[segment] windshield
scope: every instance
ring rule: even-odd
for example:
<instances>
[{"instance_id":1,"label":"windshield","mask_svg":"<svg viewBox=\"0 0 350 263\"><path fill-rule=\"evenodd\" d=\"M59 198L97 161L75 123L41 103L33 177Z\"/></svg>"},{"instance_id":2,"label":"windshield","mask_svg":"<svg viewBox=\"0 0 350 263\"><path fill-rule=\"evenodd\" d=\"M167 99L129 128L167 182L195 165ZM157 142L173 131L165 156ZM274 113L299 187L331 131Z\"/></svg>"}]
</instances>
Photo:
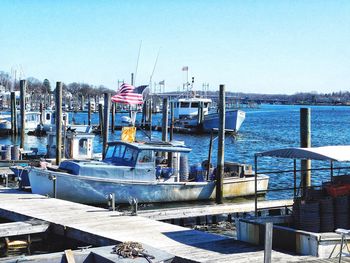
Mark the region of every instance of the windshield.
<instances>
[{"instance_id":1,"label":"windshield","mask_svg":"<svg viewBox=\"0 0 350 263\"><path fill-rule=\"evenodd\" d=\"M104 160L106 162L112 163L117 165L128 166L134 166L137 158L138 152L138 150L132 147L129 147L125 145L121 144L113 146L108 146L106 153L106 156Z\"/></svg>"}]
</instances>

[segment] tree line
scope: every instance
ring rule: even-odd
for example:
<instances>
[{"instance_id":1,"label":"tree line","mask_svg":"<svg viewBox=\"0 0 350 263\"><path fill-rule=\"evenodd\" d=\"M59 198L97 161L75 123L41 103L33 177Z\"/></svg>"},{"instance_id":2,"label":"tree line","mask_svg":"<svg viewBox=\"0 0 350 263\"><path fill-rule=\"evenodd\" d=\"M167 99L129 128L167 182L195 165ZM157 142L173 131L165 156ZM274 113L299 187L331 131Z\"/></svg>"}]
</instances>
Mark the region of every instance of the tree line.
<instances>
[{"instance_id":1,"label":"tree line","mask_svg":"<svg viewBox=\"0 0 350 263\"><path fill-rule=\"evenodd\" d=\"M75 96L79 96L81 95L86 96L90 95L91 96L99 96L106 92L114 94L116 92L102 85L96 86L86 83L73 82L68 84L62 82L63 94L68 92ZM36 78L32 77L26 78L27 82L27 93L45 94L49 94L54 92L55 88L55 84L51 84L49 80L45 79L42 81ZM4 86L7 91L13 90L15 91L19 90L19 81L13 80L9 73L0 70L0 86Z\"/></svg>"}]
</instances>

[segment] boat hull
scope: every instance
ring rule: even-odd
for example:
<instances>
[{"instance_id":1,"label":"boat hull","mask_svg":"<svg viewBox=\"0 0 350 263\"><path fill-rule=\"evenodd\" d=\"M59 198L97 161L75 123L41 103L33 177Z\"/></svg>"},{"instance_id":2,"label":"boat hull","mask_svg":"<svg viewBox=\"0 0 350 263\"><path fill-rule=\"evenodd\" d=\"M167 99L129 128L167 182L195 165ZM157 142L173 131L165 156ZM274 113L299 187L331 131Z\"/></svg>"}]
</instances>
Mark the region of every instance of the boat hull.
<instances>
[{"instance_id":1,"label":"boat hull","mask_svg":"<svg viewBox=\"0 0 350 263\"><path fill-rule=\"evenodd\" d=\"M199 123L197 118L185 118L178 120L175 124L175 128L180 128L193 130L206 133L210 133L214 129L219 129L219 113L212 113L205 116L203 122ZM225 116L225 129L233 132L237 133L245 119L245 112L240 110L232 110L230 111L226 111Z\"/></svg>"},{"instance_id":2,"label":"boat hull","mask_svg":"<svg viewBox=\"0 0 350 263\"><path fill-rule=\"evenodd\" d=\"M245 119L245 112L240 110L233 110L231 111L226 111L225 116L225 129L235 131L233 132L238 132L241 126ZM203 129L205 132L209 132L213 129L219 127L219 114L215 113L216 114L209 114L205 116L203 124Z\"/></svg>"},{"instance_id":3,"label":"boat hull","mask_svg":"<svg viewBox=\"0 0 350 263\"><path fill-rule=\"evenodd\" d=\"M129 203L132 199L136 199L141 203L174 202L215 199L215 181L205 182L148 182L120 180L85 176L79 176L37 168L32 168L29 173L29 178L32 190L32 192L37 194L53 196L53 184L52 177L56 177L56 192L57 198L68 200L81 203L94 204L106 204L108 195L114 193L115 197L117 203ZM253 176L246 178L239 178L225 179L224 184L223 193L225 198L230 198L244 196L254 195L255 191L255 181ZM258 191L267 191L269 176L262 175L258 177Z\"/></svg>"}]
</instances>

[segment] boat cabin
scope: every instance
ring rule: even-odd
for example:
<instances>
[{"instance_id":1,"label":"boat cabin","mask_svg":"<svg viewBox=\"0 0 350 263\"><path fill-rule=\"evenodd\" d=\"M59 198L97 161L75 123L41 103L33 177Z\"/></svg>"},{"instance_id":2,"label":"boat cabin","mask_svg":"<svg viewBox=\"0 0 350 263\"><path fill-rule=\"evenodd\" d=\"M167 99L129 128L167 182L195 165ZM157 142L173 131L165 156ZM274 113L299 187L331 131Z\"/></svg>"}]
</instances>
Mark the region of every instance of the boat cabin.
<instances>
[{"instance_id":1,"label":"boat cabin","mask_svg":"<svg viewBox=\"0 0 350 263\"><path fill-rule=\"evenodd\" d=\"M72 159L85 160L94 158L93 151L93 142L95 135L91 133L83 132L77 132L73 129L65 132L65 138L63 138L65 152L64 153L64 157L68 159ZM54 158L56 155L56 132L48 132L47 147L47 156L50 158Z\"/></svg>"},{"instance_id":2,"label":"boat cabin","mask_svg":"<svg viewBox=\"0 0 350 263\"><path fill-rule=\"evenodd\" d=\"M203 111L204 115L208 115L210 106L212 102L212 100L207 98L182 98L174 101L174 117L178 119L183 118L189 118L196 117L198 114L198 109L201 105L203 107Z\"/></svg>"},{"instance_id":3,"label":"boat cabin","mask_svg":"<svg viewBox=\"0 0 350 263\"><path fill-rule=\"evenodd\" d=\"M47 131L54 130L56 125L56 112L51 110L45 110L44 112L43 110L43 115L42 122L44 130ZM62 115L62 125L64 126L68 126L68 114L67 112L63 112Z\"/></svg>"},{"instance_id":4,"label":"boat cabin","mask_svg":"<svg viewBox=\"0 0 350 263\"><path fill-rule=\"evenodd\" d=\"M117 166L123 166L132 167L135 171L138 180L155 181L153 180L176 181L181 181L180 176L189 169L183 165L180 166L180 158L188 158L185 154L190 152L192 150L186 147L182 142L170 142L172 143L158 142L132 143L118 141L109 144L106 152L106 156L103 162Z\"/></svg>"}]
</instances>

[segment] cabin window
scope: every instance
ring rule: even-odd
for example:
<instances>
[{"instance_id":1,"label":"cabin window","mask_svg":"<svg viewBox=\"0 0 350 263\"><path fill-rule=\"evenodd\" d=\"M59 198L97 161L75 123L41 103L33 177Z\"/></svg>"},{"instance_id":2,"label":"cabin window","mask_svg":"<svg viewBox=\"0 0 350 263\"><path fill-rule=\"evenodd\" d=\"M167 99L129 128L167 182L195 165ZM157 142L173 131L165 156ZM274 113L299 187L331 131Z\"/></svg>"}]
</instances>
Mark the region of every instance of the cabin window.
<instances>
[{"instance_id":1,"label":"cabin window","mask_svg":"<svg viewBox=\"0 0 350 263\"><path fill-rule=\"evenodd\" d=\"M198 108L199 106L199 102L192 102L191 104L191 108Z\"/></svg>"},{"instance_id":2,"label":"cabin window","mask_svg":"<svg viewBox=\"0 0 350 263\"><path fill-rule=\"evenodd\" d=\"M138 151L132 148L128 147L127 147L125 151L124 158L125 161L132 162L136 160Z\"/></svg>"},{"instance_id":3,"label":"cabin window","mask_svg":"<svg viewBox=\"0 0 350 263\"><path fill-rule=\"evenodd\" d=\"M153 153L153 151L149 150L144 150L139 153L138 162L141 163L145 163L154 162Z\"/></svg>"},{"instance_id":4,"label":"cabin window","mask_svg":"<svg viewBox=\"0 0 350 263\"><path fill-rule=\"evenodd\" d=\"M50 113L47 113L46 116L46 120L50 120Z\"/></svg>"},{"instance_id":5,"label":"cabin window","mask_svg":"<svg viewBox=\"0 0 350 263\"><path fill-rule=\"evenodd\" d=\"M106 158L112 158L114 154L115 147L113 146L108 146L106 153Z\"/></svg>"},{"instance_id":6,"label":"cabin window","mask_svg":"<svg viewBox=\"0 0 350 263\"><path fill-rule=\"evenodd\" d=\"M84 139L80 139L79 142L79 154L82 155L87 155L87 148L88 148L87 146L88 142L86 138L82 138Z\"/></svg>"},{"instance_id":7,"label":"cabin window","mask_svg":"<svg viewBox=\"0 0 350 263\"><path fill-rule=\"evenodd\" d=\"M125 148L125 145L118 145L115 147L115 151L113 156L119 158L123 158L126 146Z\"/></svg>"},{"instance_id":8,"label":"cabin window","mask_svg":"<svg viewBox=\"0 0 350 263\"><path fill-rule=\"evenodd\" d=\"M205 102L204 105L205 108L208 108L209 103L207 102Z\"/></svg>"},{"instance_id":9,"label":"cabin window","mask_svg":"<svg viewBox=\"0 0 350 263\"><path fill-rule=\"evenodd\" d=\"M180 107L183 108L188 108L190 105L190 103L188 102L181 102Z\"/></svg>"}]
</instances>

